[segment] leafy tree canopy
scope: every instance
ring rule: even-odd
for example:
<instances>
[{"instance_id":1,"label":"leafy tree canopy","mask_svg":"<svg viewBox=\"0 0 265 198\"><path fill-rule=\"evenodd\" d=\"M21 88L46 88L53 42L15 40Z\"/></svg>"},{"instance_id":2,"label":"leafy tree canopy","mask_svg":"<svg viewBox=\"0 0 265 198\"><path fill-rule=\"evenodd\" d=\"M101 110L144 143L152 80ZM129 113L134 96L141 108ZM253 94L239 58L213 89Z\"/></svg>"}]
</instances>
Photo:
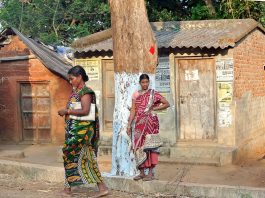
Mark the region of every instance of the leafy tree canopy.
<instances>
[{"instance_id":1,"label":"leafy tree canopy","mask_svg":"<svg viewBox=\"0 0 265 198\"><path fill-rule=\"evenodd\" d=\"M110 27L110 12L108 4L108 0L0 0L0 22L3 27L10 26L17 28L24 34L33 36L48 44L62 44L66 45L70 43L76 38L84 36L106 29ZM150 21L194 20L240 18L253 18L265 26L265 2L257 2L245 0L146 0L146 4L149 18Z\"/></svg>"}]
</instances>

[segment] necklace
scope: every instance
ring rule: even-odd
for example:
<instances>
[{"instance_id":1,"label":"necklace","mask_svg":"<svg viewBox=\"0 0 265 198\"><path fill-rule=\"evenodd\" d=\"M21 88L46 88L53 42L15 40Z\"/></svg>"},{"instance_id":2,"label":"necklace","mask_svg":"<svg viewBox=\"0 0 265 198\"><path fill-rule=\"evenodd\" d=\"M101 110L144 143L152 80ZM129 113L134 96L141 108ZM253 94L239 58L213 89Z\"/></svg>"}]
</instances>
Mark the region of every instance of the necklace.
<instances>
[{"instance_id":1,"label":"necklace","mask_svg":"<svg viewBox=\"0 0 265 198\"><path fill-rule=\"evenodd\" d=\"M148 89L146 90L141 90L140 93L142 95L148 92L150 90Z\"/></svg>"}]
</instances>

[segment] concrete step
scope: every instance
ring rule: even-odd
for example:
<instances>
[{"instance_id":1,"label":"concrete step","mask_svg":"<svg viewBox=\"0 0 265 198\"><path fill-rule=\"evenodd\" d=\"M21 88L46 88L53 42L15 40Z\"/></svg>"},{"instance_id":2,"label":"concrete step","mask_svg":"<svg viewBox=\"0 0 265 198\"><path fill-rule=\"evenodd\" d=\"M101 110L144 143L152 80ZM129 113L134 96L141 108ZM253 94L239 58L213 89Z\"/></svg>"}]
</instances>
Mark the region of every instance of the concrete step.
<instances>
[{"instance_id":1,"label":"concrete step","mask_svg":"<svg viewBox=\"0 0 265 198\"><path fill-rule=\"evenodd\" d=\"M162 157L159 157L159 163L170 164L180 164L197 165L203 165L216 166L220 166L219 162L216 160L209 159L205 158L175 158L173 159L169 157L160 156Z\"/></svg>"},{"instance_id":2,"label":"concrete step","mask_svg":"<svg viewBox=\"0 0 265 198\"><path fill-rule=\"evenodd\" d=\"M23 151L17 150L0 150L0 157L9 158L15 158L19 159L21 158L25 158L25 155Z\"/></svg>"},{"instance_id":3,"label":"concrete step","mask_svg":"<svg viewBox=\"0 0 265 198\"><path fill-rule=\"evenodd\" d=\"M99 148L99 154L100 156L105 155L112 155L112 146L110 145L106 146L108 145L100 145ZM160 147L160 156L168 156L169 158L170 152L170 147Z\"/></svg>"},{"instance_id":4,"label":"concrete step","mask_svg":"<svg viewBox=\"0 0 265 198\"><path fill-rule=\"evenodd\" d=\"M171 147L170 150L170 159L175 161L179 161L181 163L188 163L212 165L222 166L228 164L232 164L236 150L236 148L235 147L223 146L216 143L196 143L187 142L183 143L177 143L175 147Z\"/></svg>"}]
</instances>

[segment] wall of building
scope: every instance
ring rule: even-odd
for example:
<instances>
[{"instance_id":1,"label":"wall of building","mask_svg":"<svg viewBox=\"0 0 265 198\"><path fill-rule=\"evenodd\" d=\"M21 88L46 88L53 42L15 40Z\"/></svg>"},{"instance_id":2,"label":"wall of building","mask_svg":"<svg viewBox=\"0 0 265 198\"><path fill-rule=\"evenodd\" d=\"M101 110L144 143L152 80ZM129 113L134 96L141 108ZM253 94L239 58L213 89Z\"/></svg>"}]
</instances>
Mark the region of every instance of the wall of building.
<instances>
[{"instance_id":1,"label":"wall of building","mask_svg":"<svg viewBox=\"0 0 265 198\"><path fill-rule=\"evenodd\" d=\"M265 73L264 69L265 61L265 33L257 29L256 29L238 43L234 51L234 63L235 67L234 70L235 74L234 85L234 98L236 106L235 113L236 119L235 123L236 135L236 144L238 148L237 156L237 160L242 160L248 158L256 158L265 154Z\"/></svg>"},{"instance_id":2,"label":"wall of building","mask_svg":"<svg viewBox=\"0 0 265 198\"><path fill-rule=\"evenodd\" d=\"M0 140L8 142L20 142L22 138L21 115L19 114L20 108L19 94L20 92L19 82L48 82L49 86L51 106L51 134L52 142L57 143L57 142L62 143L64 139L64 119L57 114L58 109L66 107L65 106L71 91L71 86L65 80L51 72L36 58L33 58L28 60L1 62L0 65L0 98L1 110L0 117L1 121L0 134ZM12 57L17 56L32 55L27 47L19 40L17 36L14 36L11 43L0 49L0 57Z\"/></svg>"},{"instance_id":3,"label":"wall of building","mask_svg":"<svg viewBox=\"0 0 265 198\"><path fill-rule=\"evenodd\" d=\"M232 70L233 68L233 49L224 49L226 50L218 49L176 49L170 52L170 73L171 93L169 96L173 103L175 113L173 114L175 126L175 134L171 133L177 142L180 140L178 139L180 132L179 126L180 124L178 118L179 113L178 104L179 103L177 93L176 94L178 87L177 66L175 62L176 58L182 59L191 58L211 58L215 60L215 65L213 65L213 71L215 71L215 82L216 91L215 89L216 97L216 115L215 119L216 127L216 139L213 140L212 143L217 143L226 146L235 146L234 133L234 104L232 100L232 92L231 95L231 100L224 103L222 101L222 95L218 93L220 84L224 85L229 84L233 85L233 76L230 77L230 79L224 79L220 78L221 75L217 73L219 63L226 64L227 62L232 63ZM224 108L226 112L227 110L226 115L223 114ZM225 116L229 114L230 115L228 118Z\"/></svg>"}]
</instances>

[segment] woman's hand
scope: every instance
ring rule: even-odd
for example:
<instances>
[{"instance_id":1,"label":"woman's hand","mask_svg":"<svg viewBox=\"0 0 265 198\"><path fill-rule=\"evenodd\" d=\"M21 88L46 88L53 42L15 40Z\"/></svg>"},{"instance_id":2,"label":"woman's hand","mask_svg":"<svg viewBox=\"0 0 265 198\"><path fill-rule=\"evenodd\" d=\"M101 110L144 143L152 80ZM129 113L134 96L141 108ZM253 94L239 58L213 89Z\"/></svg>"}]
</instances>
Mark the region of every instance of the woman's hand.
<instances>
[{"instance_id":1,"label":"woman's hand","mask_svg":"<svg viewBox=\"0 0 265 198\"><path fill-rule=\"evenodd\" d=\"M67 115L68 111L67 109L62 109L58 111L58 115L63 116Z\"/></svg>"},{"instance_id":2,"label":"woman's hand","mask_svg":"<svg viewBox=\"0 0 265 198\"><path fill-rule=\"evenodd\" d=\"M127 127L127 132L128 136L131 136L132 129L130 128L132 127Z\"/></svg>"}]
</instances>

